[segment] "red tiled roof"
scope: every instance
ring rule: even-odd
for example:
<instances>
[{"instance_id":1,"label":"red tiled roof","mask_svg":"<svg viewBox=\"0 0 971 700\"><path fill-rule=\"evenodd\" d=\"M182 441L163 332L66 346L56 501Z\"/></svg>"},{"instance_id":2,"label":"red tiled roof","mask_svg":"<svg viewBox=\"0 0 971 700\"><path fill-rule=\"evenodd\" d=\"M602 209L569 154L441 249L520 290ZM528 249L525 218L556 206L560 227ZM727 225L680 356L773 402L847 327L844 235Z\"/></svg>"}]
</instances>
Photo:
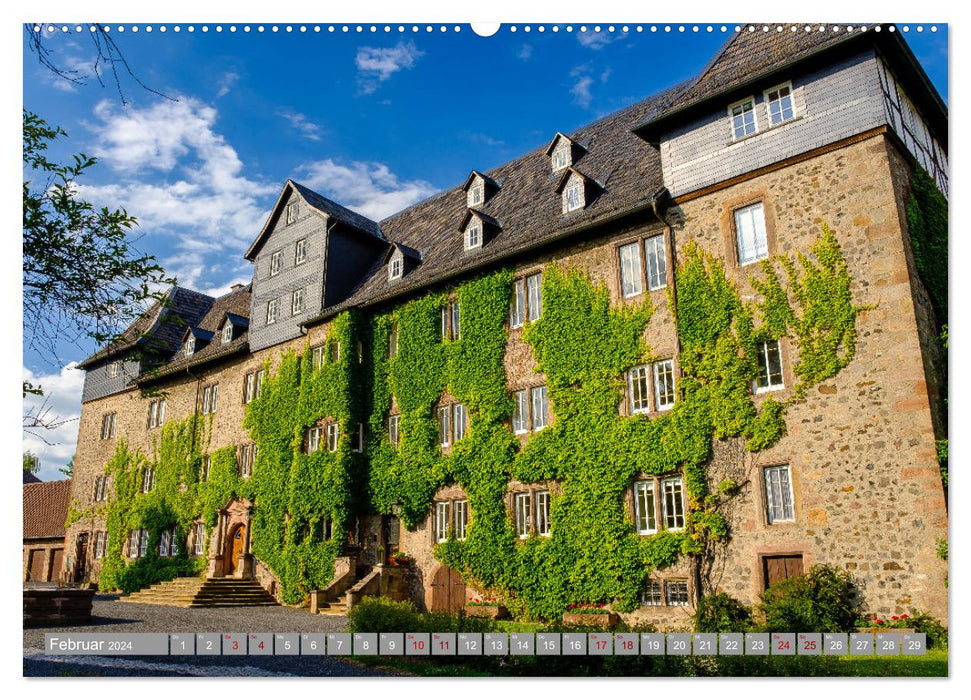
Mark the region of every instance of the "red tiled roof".
<instances>
[{"instance_id":1,"label":"red tiled roof","mask_svg":"<svg viewBox=\"0 0 971 700\"><path fill-rule=\"evenodd\" d=\"M29 483L23 485L23 539L64 537L66 529L64 524L67 518L71 489L71 479L57 481Z\"/></svg>"}]
</instances>

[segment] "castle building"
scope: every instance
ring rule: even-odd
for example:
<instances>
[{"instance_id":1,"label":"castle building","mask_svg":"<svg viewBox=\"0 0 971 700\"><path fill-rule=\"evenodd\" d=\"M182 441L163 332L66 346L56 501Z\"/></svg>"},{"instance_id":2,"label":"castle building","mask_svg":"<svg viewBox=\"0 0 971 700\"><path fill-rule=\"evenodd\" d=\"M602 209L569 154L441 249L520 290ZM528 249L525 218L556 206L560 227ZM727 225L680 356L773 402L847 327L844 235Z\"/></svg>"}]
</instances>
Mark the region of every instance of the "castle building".
<instances>
[{"instance_id":1,"label":"castle building","mask_svg":"<svg viewBox=\"0 0 971 700\"><path fill-rule=\"evenodd\" d=\"M936 445L946 437L945 360L939 336L946 318L913 244L922 201L948 197L947 109L901 37L888 29L763 32L760 25L737 32L694 79L661 92L489 171L471 170L462 183L376 223L289 179L245 257L254 264L252 282L216 298L176 286L117 340L87 359L64 574L125 589L125 571L255 578L284 603L388 592L430 609L461 609L469 600L497 596L516 611L551 618L571 605L608 604L631 620L678 626L702 595L721 590L751 605L769 585L824 563L851 572L868 609L888 614L917 609L947 618L946 565L935 552L947 532L947 507Z\"/></svg>"}]
</instances>

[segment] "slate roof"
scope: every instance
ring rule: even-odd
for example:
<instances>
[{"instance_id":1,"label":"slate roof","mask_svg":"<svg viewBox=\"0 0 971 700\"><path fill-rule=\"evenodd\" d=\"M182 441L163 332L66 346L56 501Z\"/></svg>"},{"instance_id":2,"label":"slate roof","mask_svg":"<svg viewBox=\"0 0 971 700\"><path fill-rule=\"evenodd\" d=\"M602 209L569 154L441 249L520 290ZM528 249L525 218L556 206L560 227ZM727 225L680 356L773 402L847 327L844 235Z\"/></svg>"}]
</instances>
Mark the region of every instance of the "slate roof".
<instances>
[{"instance_id":1,"label":"slate roof","mask_svg":"<svg viewBox=\"0 0 971 700\"><path fill-rule=\"evenodd\" d=\"M187 358L183 352L178 352L171 361L138 377L140 382L147 381L176 373L183 370L248 350L248 318L250 311L251 283L215 299L210 308L194 329L206 333L212 333L213 340ZM218 333L227 314L247 322L246 326L240 326L244 329L233 341L227 344L222 343Z\"/></svg>"},{"instance_id":2,"label":"slate roof","mask_svg":"<svg viewBox=\"0 0 971 700\"><path fill-rule=\"evenodd\" d=\"M187 326L195 325L206 313L214 301L212 297L183 287L174 286L166 294L163 300L155 302L124 331L120 335L117 339L96 352L79 364L81 368L87 368L91 365L117 355L138 345L142 345L146 349L165 357L176 351L181 342Z\"/></svg>"},{"instance_id":3,"label":"slate roof","mask_svg":"<svg viewBox=\"0 0 971 700\"><path fill-rule=\"evenodd\" d=\"M347 300L328 308L307 324L322 321L348 308L369 305L439 283L456 276L510 258L583 229L650 206L657 191L663 186L659 154L631 132L632 127L668 106L687 85L680 85L662 92L567 135L575 142L582 142L587 150L575 163L577 169L604 186L604 191L583 209L563 215L561 197L554 191L561 173L552 173L546 142L529 153L483 174L503 184L500 190L476 210L501 224L502 229L479 249L465 253L462 237L457 231L468 211L464 182L379 222L385 238L390 242L420 251L423 262L402 279L390 282L383 264L375 266L357 290Z\"/></svg>"},{"instance_id":4,"label":"slate roof","mask_svg":"<svg viewBox=\"0 0 971 700\"><path fill-rule=\"evenodd\" d=\"M34 483L41 483L41 480L32 473L26 470L23 470L23 484Z\"/></svg>"},{"instance_id":5,"label":"slate roof","mask_svg":"<svg viewBox=\"0 0 971 700\"><path fill-rule=\"evenodd\" d=\"M23 484L23 539L63 538L66 532L65 523L70 502L71 479L64 480Z\"/></svg>"}]
</instances>

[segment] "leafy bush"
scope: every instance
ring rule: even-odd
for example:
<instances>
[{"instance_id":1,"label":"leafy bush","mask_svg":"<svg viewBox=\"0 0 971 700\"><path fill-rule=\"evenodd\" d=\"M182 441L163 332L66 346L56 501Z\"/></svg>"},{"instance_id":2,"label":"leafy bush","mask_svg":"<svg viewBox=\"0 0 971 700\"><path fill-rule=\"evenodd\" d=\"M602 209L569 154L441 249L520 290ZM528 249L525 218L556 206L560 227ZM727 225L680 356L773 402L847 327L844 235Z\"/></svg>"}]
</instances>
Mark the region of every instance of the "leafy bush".
<instances>
[{"instance_id":1,"label":"leafy bush","mask_svg":"<svg viewBox=\"0 0 971 700\"><path fill-rule=\"evenodd\" d=\"M764 592L758 610L764 621L764 630L772 632L840 632L854 629L861 612L856 588L850 573L830 565L818 565L812 567L807 574L776 583Z\"/></svg>"},{"instance_id":2,"label":"leafy bush","mask_svg":"<svg viewBox=\"0 0 971 700\"><path fill-rule=\"evenodd\" d=\"M402 633L415 632L487 632L492 630L492 622L487 619L467 616L463 613L452 615L446 612L420 613L412 601L397 602L385 597L374 597L368 596L352 607L348 614L350 632L398 632Z\"/></svg>"},{"instance_id":3,"label":"leafy bush","mask_svg":"<svg viewBox=\"0 0 971 700\"><path fill-rule=\"evenodd\" d=\"M917 611L913 611L914 614L909 618L910 626L914 628L916 632L926 634L928 648L935 648L948 649L948 629L938 620L929 614Z\"/></svg>"},{"instance_id":4,"label":"leafy bush","mask_svg":"<svg viewBox=\"0 0 971 700\"><path fill-rule=\"evenodd\" d=\"M726 593L717 593L712 595L704 596L699 600L693 620L696 632L743 632L752 629L752 618L751 609Z\"/></svg>"}]
</instances>

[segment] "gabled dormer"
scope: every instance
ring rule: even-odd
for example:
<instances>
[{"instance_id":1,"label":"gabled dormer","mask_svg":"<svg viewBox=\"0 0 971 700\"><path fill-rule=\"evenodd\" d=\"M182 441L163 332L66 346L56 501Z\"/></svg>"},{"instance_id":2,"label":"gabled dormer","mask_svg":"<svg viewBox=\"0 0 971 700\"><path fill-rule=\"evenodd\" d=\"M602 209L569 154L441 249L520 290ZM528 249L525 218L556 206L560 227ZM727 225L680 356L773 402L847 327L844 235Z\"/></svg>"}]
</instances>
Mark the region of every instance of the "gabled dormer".
<instances>
[{"instance_id":1,"label":"gabled dormer","mask_svg":"<svg viewBox=\"0 0 971 700\"><path fill-rule=\"evenodd\" d=\"M190 357L202 350L211 342L214 337L214 333L199 328L191 327L185 331L182 344L182 351L185 357Z\"/></svg>"},{"instance_id":2,"label":"gabled dormer","mask_svg":"<svg viewBox=\"0 0 971 700\"><path fill-rule=\"evenodd\" d=\"M469 209L462 221L459 230L463 235L463 250L472 251L480 249L502 229L498 221L486 214L476 209Z\"/></svg>"},{"instance_id":3,"label":"gabled dormer","mask_svg":"<svg viewBox=\"0 0 971 700\"><path fill-rule=\"evenodd\" d=\"M596 181L571 167L565 170L558 181L555 190L562 198L562 213L566 214L584 209L602 188Z\"/></svg>"},{"instance_id":4,"label":"gabled dormer","mask_svg":"<svg viewBox=\"0 0 971 700\"><path fill-rule=\"evenodd\" d=\"M231 313L227 312L221 324L220 336L222 344L228 344L237 338L248 328L249 322L247 318Z\"/></svg>"},{"instance_id":5,"label":"gabled dormer","mask_svg":"<svg viewBox=\"0 0 971 700\"><path fill-rule=\"evenodd\" d=\"M467 198L467 205L470 209L483 206L500 189L500 185L493 179L473 169L462 188L466 192Z\"/></svg>"},{"instance_id":6,"label":"gabled dormer","mask_svg":"<svg viewBox=\"0 0 971 700\"><path fill-rule=\"evenodd\" d=\"M551 169L554 174L572 166L580 157L585 149L576 142L558 131L546 150L546 154L551 160Z\"/></svg>"},{"instance_id":7,"label":"gabled dormer","mask_svg":"<svg viewBox=\"0 0 971 700\"><path fill-rule=\"evenodd\" d=\"M387 265L389 282L394 282L401 279L421 263L421 252L400 243L394 243L388 252L385 259L385 264Z\"/></svg>"}]
</instances>

